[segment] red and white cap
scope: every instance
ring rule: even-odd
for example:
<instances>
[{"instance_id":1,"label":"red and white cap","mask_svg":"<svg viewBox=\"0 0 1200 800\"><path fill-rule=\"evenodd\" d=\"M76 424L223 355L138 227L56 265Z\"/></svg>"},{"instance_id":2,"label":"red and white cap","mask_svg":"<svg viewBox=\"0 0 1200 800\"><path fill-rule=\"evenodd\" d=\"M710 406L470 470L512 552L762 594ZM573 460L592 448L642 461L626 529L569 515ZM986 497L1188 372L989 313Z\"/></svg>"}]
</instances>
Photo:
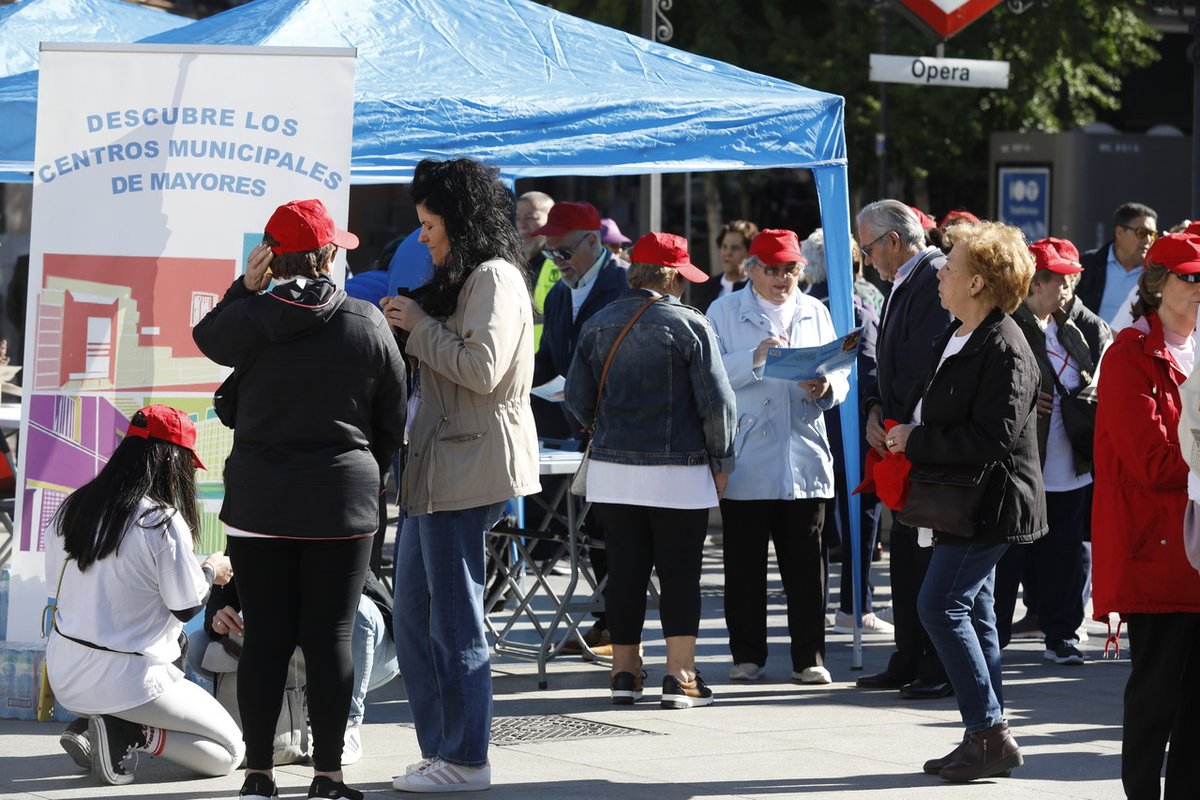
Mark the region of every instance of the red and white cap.
<instances>
[{"instance_id":1,"label":"red and white cap","mask_svg":"<svg viewBox=\"0 0 1200 800\"><path fill-rule=\"evenodd\" d=\"M276 255L314 250L331 243L348 250L358 248L359 238L348 231L337 228L323 203L318 199L289 202L277 208L266 225L265 231L280 244L271 248Z\"/></svg>"},{"instance_id":2,"label":"red and white cap","mask_svg":"<svg viewBox=\"0 0 1200 800\"><path fill-rule=\"evenodd\" d=\"M671 233L652 232L641 236L634 245L630 255L631 264L642 263L674 268L687 280L697 283L702 283L708 280L709 276L690 262L687 239Z\"/></svg>"}]
</instances>

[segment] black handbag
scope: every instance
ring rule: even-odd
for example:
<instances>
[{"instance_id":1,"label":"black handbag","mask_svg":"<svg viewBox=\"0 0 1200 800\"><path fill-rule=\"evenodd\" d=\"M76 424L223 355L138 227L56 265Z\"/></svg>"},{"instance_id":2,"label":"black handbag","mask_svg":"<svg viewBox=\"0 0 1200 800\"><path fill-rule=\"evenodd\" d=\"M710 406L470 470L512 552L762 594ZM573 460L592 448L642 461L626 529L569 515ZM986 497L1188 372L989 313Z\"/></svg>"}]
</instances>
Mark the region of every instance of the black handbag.
<instances>
[{"instance_id":1,"label":"black handbag","mask_svg":"<svg viewBox=\"0 0 1200 800\"><path fill-rule=\"evenodd\" d=\"M1055 375L1054 380L1060 399L1060 411L1065 431L1072 448L1076 453L1089 461L1093 460L1093 444L1095 428L1096 406L1096 398L1095 385L1082 384L1075 392L1068 391Z\"/></svg>"},{"instance_id":2,"label":"black handbag","mask_svg":"<svg viewBox=\"0 0 1200 800\"><path fill-rule=\"evenodd\" d=\"M941 465L913 465L909 473L910 487L905 505L898 513L899 522L914 528L930 528L937 532L965 538L974 537L978 528L987 522L988 506L999 503L994 495L989 502L989 490L998 461L981 465L963 466ZM994 519L997 507L990 516Z\"/></svg>"}]
</instances>

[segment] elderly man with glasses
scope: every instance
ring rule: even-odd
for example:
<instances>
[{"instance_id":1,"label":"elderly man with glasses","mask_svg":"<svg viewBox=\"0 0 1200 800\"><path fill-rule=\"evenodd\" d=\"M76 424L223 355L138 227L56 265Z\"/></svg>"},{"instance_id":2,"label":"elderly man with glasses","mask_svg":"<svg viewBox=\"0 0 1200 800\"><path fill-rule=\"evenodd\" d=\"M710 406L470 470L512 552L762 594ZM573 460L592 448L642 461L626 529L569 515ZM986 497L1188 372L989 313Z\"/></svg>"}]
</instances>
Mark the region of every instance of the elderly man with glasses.
<instances>
[{"instance_id":1,"label":"elderly man with glasses","mask_svg":"<svg viewBox=\"0 0 1200 800\"><path fill-rule=\"evenodd\" d=\"M938 271L946 264L946 257L938 248L925 245L925 230L909 205L886 198L862 208L855 221L865 263L873 264L882 278L894 285L883 307L877 342L876 376L861 378L867 442L882 454L887 450L883 421L889 418L906 424L912 420L902 417L913 393L919 392L934 355L934 342L951 321L946 311L942 310L938 290ZM858 678L857 687L873 689L898 689L906 699L933 699L953 693L937 653L917 615L917 597L929 566L931 548L918 546L918 530L894 520L891 530L891 571L896 649L883 672Z\"/></svg>"},{"instance_id":2,"label":"elderly man with glasses","mask_svg":"<svg viewBox=\"0 0 1200 800\"><path fill-rule=\"evenodd\" d=\"M1114 213L1112 239L1096 249L1086 252L1079 260L1084 270L1075 291L1076 298L1103 320L1113 326L1114 333L1120 330L1116 323L1120 320L1125 320L1124 326L1130 318L1128 313L1131 297L1143 268L1145 255L1158 234L1156 212L1145 204L1131 202L1121 205Z\"/></svg>"},{"instance_id":3,"label":"elderly man with glasses","mask_svg":"<svg viewBox=\"0 0 1200 800\"><path fill-rule=\"evenodd\" d=\"M559 376L566 376L574 357L580 331L586 321L626 291L628 287L625 266L601 243L601 215L589 202L557 202L550 210L545 224L530 234L544 237L544 255L558 267L562 279L547 293L544 308L544 326L541 344L535 358L533 386L539 386ZM598 655L612 656L611 642L603 612L598 612L594 626L583 637L590 651ZM606 552L602 549L592 549L589 554L597 581L607 576ZM587 525L592 539L604 539L603 532L594 515L589 515ZM577 639L572 639L565 643L561 652L568 654L584 652ZM577 435L582 425L568 416L569 429Z\"/></svg>"}]
</instances>

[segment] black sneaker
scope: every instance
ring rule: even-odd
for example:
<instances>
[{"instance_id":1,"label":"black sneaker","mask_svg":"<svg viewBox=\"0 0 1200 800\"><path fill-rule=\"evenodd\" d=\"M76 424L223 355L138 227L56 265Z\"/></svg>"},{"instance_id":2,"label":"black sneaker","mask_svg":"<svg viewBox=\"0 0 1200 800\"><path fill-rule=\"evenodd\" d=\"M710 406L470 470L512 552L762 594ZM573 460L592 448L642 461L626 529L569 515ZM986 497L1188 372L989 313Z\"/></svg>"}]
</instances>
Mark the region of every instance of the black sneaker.
<instances>
[{"instance_id":1,"label":"black sneaker","mask_svg":"<svg viewBox=\"0 0 1200 800\"><path fill-rule=\"evenodd\" d=\"M268 774L260 772L250 772L246 777L238 796L246 800L269 800L279 797L275 782Z\"/></svg>"},{"instance_id":2,"label":"black sneaker","mask_svg":"<svg viewBox=\"0 0 1200 800\"><path fill-rule=\"evenodd\" d=\"M316 776L311 784L307 798L328 798L332 800L363 800L364 796L362 792L349 788L343 783L334 781L326 776Z\"/></svg>"},{"instance_id":3,"label":"black sneaker","mask_svg":"<svg viewBox=\"0 0 1200 800\"><path fill-rule=\"evenodd\" d=\"M643 670L636 674L629 672L620 672L612 676L610 682L612 702L615 705L632 705L643 697L643 687L646 674Z\"/></svg>"},{"instance_id":4,"label":"black sneaker","mask_svg":"<svg viewBox=\"0 0 1200 800\"><path fill-rule=\"evenodd\" d=\"M82 769L90 771L92 764L92 750L91 743L88 737L88 720L85 716L71 722L60 736L59 742L64 751L70 756L74 763Z\"/></svg>"},{"instance_id":5,"label":"black sneaker","mask_svg":"<svg viewBox=\"0 0 1200 800\"><path fill-rule=\"evenodd\" d=\"M1084 662L1084 658L1080 650L1073 644L1069 642L1063 642L1052 648L1048 647L1044 652L1044 658L1048 661L1061 665L1082 665Z\"/></svg>"},{"instance_id":6,"label":"black sneaker","mask_svg":"<svg viewBox=\"0 0 1200 800\"><path fill-rule=\"evenodd\" d=\"M141 726L111 715L99 715L88 718L88 735L93 749L90 767L93 775L101 781L114 785L124 785L133 781L132 769L125 764L132 751L145 746L145 738Z\"/></svg>"},{"instance_id":7,"label":"black sneaker","mask_svg":"<svg viewBox=\"0 0 1200 800\"><path fill-rule=\"evenodd\" d=\"M696 676L691 682L685 683L681 682L672 675L668 675L664 678L661 702L661 707L665 709L676 709L697 707L712 704L713 700L712 692L697 672Z\"/></svg>"}]
</instances>

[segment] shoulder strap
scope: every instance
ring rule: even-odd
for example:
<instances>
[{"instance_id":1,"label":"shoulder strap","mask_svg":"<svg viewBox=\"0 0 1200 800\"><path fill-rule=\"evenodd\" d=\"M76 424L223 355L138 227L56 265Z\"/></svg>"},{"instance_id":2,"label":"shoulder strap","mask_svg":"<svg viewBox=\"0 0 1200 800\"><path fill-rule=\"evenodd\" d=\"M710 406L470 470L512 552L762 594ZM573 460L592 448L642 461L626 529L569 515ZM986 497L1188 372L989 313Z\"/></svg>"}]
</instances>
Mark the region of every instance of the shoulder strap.
<instances>
[{"instance_id":1,"label":"shoulder strap","mask_svg":"<svg viewBox=\"0 0 1200 800\"><path fill-rule=\"evenodd\" d=\"M593 418L586 430L590 433L595 430L598 419L599 409L604 385L615 354L625 337L639 318L656 302L664 298L660 296L648 298L629 319L615 340L606 357L597 389L597 396Z\"/></svg>"}]
</instances>

